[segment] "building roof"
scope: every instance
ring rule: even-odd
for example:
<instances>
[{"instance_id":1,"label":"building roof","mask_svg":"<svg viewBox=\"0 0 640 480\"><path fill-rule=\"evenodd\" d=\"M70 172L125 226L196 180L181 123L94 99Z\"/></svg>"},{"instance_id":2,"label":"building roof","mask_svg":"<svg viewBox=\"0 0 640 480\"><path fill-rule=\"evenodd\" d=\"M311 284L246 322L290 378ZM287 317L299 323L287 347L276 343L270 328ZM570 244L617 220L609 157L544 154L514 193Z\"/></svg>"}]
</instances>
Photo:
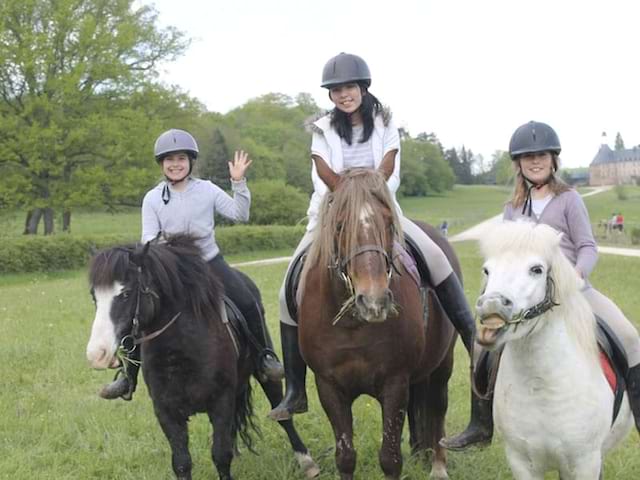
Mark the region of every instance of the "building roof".
<instances>
[{"instance_id":1,"label":"building roof","mask_svg":"<svg viewBox=\"0 0 640 480\"><path fill-rule=\"evenodd\" d=\"M627 162L640 161L640 148L634 147L630 149L616 150L611 150L609 146L605 144L602 144L598 152L589 166L594 166L602 164L618 163Z\"/></svg>"}]
</instances>

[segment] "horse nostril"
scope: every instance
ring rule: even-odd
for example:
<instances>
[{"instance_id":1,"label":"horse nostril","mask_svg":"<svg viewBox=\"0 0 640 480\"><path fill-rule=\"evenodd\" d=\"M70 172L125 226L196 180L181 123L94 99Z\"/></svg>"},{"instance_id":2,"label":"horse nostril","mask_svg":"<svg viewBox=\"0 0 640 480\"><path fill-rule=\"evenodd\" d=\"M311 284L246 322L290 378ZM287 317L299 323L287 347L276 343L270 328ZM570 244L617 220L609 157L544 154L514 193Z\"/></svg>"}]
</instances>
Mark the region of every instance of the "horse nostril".
<instances>
[{"instance_id":1,"label":"horse nostril","mask_svg":"<svg viewBox=\"0 0 640 480\"><path fill-rule=\"evenodd\" d=\"M365 299L364 294L358 294L357 293L355 302L357 307L359 308L363 308L366 306L365 303Z\"/></svg>"},{"instance_id":2,"label":"horse nostril","mask_svg":"<svg viewBox=\"0 0 640 480\"><path fill-rule=\"evenodd\" d=\"M511 307L513 304L513 302L509 299L505 297L502 297L502 304L507 307Z\"/></svg>"}]
</instances>

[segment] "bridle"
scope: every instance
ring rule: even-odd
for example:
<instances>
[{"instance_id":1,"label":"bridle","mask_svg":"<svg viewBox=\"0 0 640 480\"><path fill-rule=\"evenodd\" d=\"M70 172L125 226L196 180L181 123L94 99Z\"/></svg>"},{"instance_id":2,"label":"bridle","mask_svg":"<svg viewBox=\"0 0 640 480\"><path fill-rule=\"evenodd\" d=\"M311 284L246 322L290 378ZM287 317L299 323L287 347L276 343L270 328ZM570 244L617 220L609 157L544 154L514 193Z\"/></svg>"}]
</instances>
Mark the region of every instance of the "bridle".
<instances>
[{"instance_id":1,"label":"bridle","mask_svg":"<svg viewBox=\"0 0 640 480\"><path fill-rule=\"evenodd\" d=\"M137 266L137 279L136 300L134 312L131 322L131 331L127 335L123 336L120 342L120 346L125 354L130 354L134 352L138 345L151 340L159 336L165 331L177 320L181 313L179 312L162 328L146 335L140 336L140 301L143 295L150 295L159 300L159 295L143 283L142 278L142 266Z\"/></svg>"},{"instance_id":2,"label":"bridle","mask_svg":"<svg viewBox=\"0 0 640 480\"><path fill-rule=\"evenodd\" d=\"M540 316L555 307L561 305L554 300L556 287L553 279L551 276L549 271L547 275L545 296L543 300L534 306L522 310L509 319L502 319L505 324L496 330L500 331L514 325L517 330L517 327L521 324ZM485 325L485 321L488 317L480 319L480 324Z\"/></svg>"},{"instance_id":3,"label":"bridle","mask_svg":"<svg viewBox=\"0 0 640 480\"><path fill-rule=\"evenodd\" d=\"M388 281L390 281L394 270L396 270L395 265L384 248L378 245L372 244L366 244L356 248L343 258L334 258L329 267L332 271L336 272L343 282L350 295L354 295L355 291L352 281L348 273L347 268L350 262L360 255L369 252L375 252L379 254L384 258L386 265L386 272Z\"/></svg>"}]
</instances>

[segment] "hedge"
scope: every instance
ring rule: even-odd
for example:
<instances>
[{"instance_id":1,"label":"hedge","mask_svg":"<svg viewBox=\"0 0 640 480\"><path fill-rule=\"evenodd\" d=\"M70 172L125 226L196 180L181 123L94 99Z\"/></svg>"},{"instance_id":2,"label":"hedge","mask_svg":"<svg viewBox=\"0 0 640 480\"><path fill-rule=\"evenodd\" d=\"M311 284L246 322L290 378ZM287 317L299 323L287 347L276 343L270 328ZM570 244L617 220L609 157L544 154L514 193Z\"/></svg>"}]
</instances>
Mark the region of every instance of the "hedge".
<instances>
[{"instance_id":1,"label":"hedge","mask_svg":"<svg viewBox=\"0 0 640 480\"><path fill-rule=\"evenodd\" d=\"M101 249L123 244L134 243L137 239L122 235L98 236L78 236L63 234L44 237L30 236L0 239L0 274L42 271L50 271L81 268L86 266L93 249ZM216 228L216 241L224 254L236 254L258 250L289 248L294 249L305 231L303 226L234 226Z\"/></svg>"}]
</instances>

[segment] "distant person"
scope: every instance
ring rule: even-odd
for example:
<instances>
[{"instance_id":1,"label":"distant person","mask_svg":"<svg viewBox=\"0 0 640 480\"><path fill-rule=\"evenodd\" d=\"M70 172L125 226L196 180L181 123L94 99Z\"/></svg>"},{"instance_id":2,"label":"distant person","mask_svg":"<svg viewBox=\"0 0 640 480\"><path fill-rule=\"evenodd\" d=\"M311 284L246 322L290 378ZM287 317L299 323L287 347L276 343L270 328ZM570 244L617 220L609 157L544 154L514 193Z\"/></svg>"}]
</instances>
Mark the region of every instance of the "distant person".
<instances>
[{"instance_id":1,"label":"distant person","mask_svg":"<svg viewBox=\"0 0 640 480\"><path fill-rule=\"evenodd\" d=\"M624 230L624 218L621 212L617 214L616 219L616 226L618 230L622 233Z\"/></svg>"},{"instance_id":2,"label":"distant person","mask_svg":"<svg viewBox=\"0 0 640 480\"><path fill-rule=\"evenodd\" d=\"M323 70L321 87L327 89L329 98L335 107L310 125L312 131L311 158L311 174L314 190L307 213L309 218L306 232L294 252L294 259L311 244L313 231L317 226L319 209L323 198L328 189L317 173L317 162L324 162L336 173L355 168L378 168L384 160L392 162L393 171L386 183L394 199L400 183L400 136L390 113L370 91L371 77L369 67L361 57L341 52L326 63ZM475 331L475 322L460 282L442 250L415 224L403 216L396 203L404 233L412 239L427 260L432 283L436 294L448 317L458 331L467 350L471 353ZM275 419L284 419L295 413L301 413L307 410L305 386L306 365L299 352L297 320L290 317L286 300L284 281L280 291L280 325L287 384L285 398L269 415ZM292 264L287 269L286 279Z\"/></svg>"},{"instance_id":3,"label":"distant person","mask_svg":"<svg viewBox=\"0 0 640 480\"><path fill-rule=\"evenodd\" d=\"M616 230L617 220L617 214L618 213L614 212L609 220L609 228L612 232Z\"/></svg>"},{"instance_id":4,"label":"distant person","mask_svg":"<svg viewBox=\"0 0 640 480\"><path fill-rule=\"evenodd\" d=\"M447 220L445 220L440 224L439 229L441 234L445 237L449 236L448 235L448 224Z\"/></svg>"},{"instance_id":5,"label":"distant person","mask_svg":"<svg viewBox=\"0 0 640 480\"><path fill-rule=\"evenodd\" d=\"M597 249L588 213L583 200L577 192L562 181L557 173L561 148L557 133L547 124L533 121L519 127L513 134L508 148L517 174L512 199L505 205L503 219L508 220L522 219L551 226L563 234L560 245L563 252L575 267L576 271L585 281L584 295L596 315L603 319L619 339L627 355L629 368L626 378L627 393L637 428L640 432L640 338L636 329L613 302L588 283L588 278L597 261ZM447 448L459 450L475 445L490 442L493 434L492 399L481 399L472 392L472 419L466 430L459 435L441 440L441 444Z\"/></svg>"},{"instance_id":6,"label":"distant person","mask_svg":"<svg viewBox=\"0 0 640 480\"><path fill-rule=\"evenodd\" d=\"M188 234L195 236L204 258L221 281L227 295L236 305L245 317L253 335L260 345L258 372L269 379L280 380L283 376L283 368L272 349L266 324L257 301L237 272L229 266L223 257L215 240L214 213L234 221L245 222L249 219L251 197L244 174L252 162L244 151L236 151L233 160L228 161L233 197L210 181L195 178L191 173L199 151L196 141L187 131L172 129L161 134L156 140L154 150L155 158L165 178L145 195L142 205L142 243L154 240L161 231L163 235ZM107 399L122 398L130 401L136 388L139 365L128 363L113 382L102 389L100 396ZM139 360L139 347L134 352Z\"/></svg>"}]
</instances>

